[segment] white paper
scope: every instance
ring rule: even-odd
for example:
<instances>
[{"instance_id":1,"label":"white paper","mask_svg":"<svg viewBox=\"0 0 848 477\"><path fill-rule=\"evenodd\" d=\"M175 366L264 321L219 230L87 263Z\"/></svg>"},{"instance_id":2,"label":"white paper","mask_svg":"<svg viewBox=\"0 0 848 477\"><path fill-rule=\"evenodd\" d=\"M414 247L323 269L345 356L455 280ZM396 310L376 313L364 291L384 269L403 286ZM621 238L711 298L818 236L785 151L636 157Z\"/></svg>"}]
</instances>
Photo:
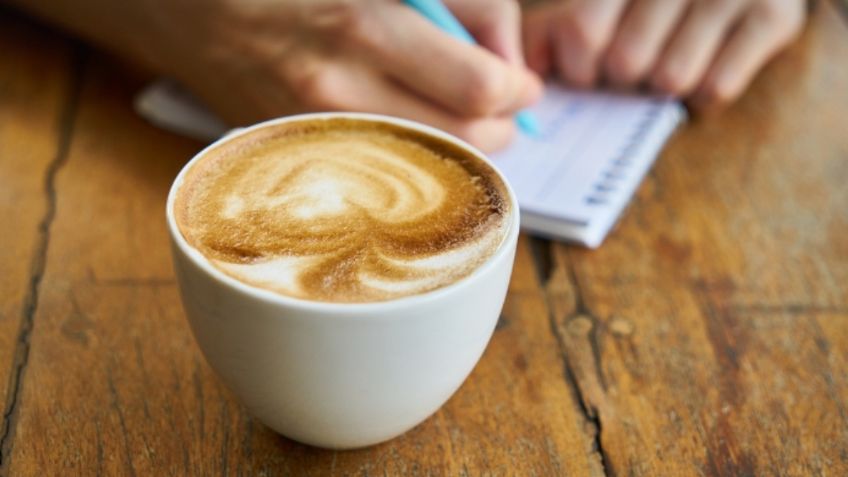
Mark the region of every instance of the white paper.
<instances>
[{"instance_id":1,"label":"white paper","mask_svg":"<svg viewBox=\"0 0 848 477\"><path fill-rule=\"evenodd\" d=\"M522 134L506 151L492 155L496 166L501 169L516 192L524 215L535 215L547 220L523 221L525 228L548 235L558 236L596 247L601 240L588 240L584 235L604 222L612 225L662 146L682 117L683 110L679 103L667 99L593 92L570 92L562 88L549 85L542 100L530 110L541 123L542 134L535 138ZM573 225L566 236L554 230L557 220Z\"/></svg>"}]
</instances>

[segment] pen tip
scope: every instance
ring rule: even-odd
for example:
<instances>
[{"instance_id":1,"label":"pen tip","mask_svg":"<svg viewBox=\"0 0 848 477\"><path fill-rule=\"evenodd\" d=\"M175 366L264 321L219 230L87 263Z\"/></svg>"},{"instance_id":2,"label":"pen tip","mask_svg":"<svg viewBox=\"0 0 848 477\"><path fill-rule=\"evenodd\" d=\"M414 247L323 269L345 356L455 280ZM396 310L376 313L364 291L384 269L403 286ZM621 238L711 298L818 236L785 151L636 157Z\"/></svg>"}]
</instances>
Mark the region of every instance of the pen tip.
<instances>
[{"instance_id":1,"label":"pen tip","mask_svg":"<svg viewBox=\"0 0 848 477\"><path fill-rule=\"evenodd\" d=\"M541 136L541 128L536 117L526 111L522 111L517 114L515 119L517 124L522 132L531 137L535 138Z\"/></svg>"}]
</instances>

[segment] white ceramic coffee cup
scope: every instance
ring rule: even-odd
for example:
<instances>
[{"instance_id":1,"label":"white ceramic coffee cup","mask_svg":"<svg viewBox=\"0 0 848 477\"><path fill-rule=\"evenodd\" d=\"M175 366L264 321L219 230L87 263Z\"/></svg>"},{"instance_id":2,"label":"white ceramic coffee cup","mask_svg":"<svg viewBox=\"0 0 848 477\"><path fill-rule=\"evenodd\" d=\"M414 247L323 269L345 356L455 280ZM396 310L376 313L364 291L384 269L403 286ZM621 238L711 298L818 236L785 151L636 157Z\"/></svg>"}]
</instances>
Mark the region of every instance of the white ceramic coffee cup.
<instances>
[{"instance_id":1,"label":"white ceramic coffee cup","mask_svg":"<svg viewBox=\"0 0 848 477\"><path fill-rule=\"evenodd\" d=\"M406 432L436 411L461 385L479 359L492 334L501 310L511 273L519 230L519 208L513 192L503 176L511 205L510 227L499 249L471 275L445 287L427 293L374 303L325 303L292 298L243 283L219 271L185 241L177 225L173 208L175 196L189 167L217 145L260 128L286 122L341 117L385 122L428 133L463 147L491 165L481 152L451 135L419 123L378 115L351 113L316 113L276 119L234 132L203 150L185 165L171 187L166 210L176 273L184 307L194 336L209 364L252 414L275 431L303 443L330 448L353 448L379 443Z\"/></svg>"}]
</instances>

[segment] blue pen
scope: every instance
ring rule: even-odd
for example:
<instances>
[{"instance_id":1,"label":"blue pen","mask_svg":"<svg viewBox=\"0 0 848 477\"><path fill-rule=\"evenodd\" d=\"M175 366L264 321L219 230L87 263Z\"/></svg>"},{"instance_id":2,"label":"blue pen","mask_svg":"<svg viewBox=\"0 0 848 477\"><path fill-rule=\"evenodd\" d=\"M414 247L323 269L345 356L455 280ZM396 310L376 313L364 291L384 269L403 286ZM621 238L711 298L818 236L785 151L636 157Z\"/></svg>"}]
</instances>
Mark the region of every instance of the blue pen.
<instances>
[{"instance_id":1,"label":"blue pen","mask_svg":"<svg viewBox=\"0 0 848 477\"><path fill-rule=\"evenodd\" d=\"M404 3L411 7L428 19L445 32L454 37L475 45L476 41L464 27L440 0L404 0ZM540 128L538 122L534 116L527 111L521 111L516 114L515 119L516 123L523 132L530 136L535 137L540 134Z\"/></svg>"}]
</instances>

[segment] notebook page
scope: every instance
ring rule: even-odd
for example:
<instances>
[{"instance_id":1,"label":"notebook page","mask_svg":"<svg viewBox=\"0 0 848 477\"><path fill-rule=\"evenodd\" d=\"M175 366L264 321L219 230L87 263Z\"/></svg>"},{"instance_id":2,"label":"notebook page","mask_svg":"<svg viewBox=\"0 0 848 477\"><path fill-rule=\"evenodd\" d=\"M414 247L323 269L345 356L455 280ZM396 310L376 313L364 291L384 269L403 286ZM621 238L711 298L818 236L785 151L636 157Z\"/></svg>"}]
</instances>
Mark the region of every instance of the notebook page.
<instances>
[{"instance_id":1,"label":"notebook page","mask_svg":"<svg viewBox=\"0 0 848 477\"><path fill-rule=\"evenodd\" d=\"M586 226L606 215L615 214L628 199L644 172L644 162L651 163L658 150L652 147L650 157L642 157L642 141L661 135L660 146L682 116L682 107L673 100L607 93L571 92L550 84L543 98L531 110L541 124L542 134L535 139L521 134L508 149L492 156L496 165L506 176L517 193L522 211Z\"/></svg>"},{"instance_id":2,"label":"notebook page","mask_svg":"<svg viewBox=\"0 0 848 477\"><path fill-rule=\"evenodd\" d=\"M671 135L685 116L685 110L681 105L674 103L650 109L627 144L620 151L612 163L612 169L604 174L620 177L613 192L606 197L603 212L594 217L589 229L582 236L582 243L590 247L599 246L632 198L639 185Z\"/></svg>"}]
</instances>

